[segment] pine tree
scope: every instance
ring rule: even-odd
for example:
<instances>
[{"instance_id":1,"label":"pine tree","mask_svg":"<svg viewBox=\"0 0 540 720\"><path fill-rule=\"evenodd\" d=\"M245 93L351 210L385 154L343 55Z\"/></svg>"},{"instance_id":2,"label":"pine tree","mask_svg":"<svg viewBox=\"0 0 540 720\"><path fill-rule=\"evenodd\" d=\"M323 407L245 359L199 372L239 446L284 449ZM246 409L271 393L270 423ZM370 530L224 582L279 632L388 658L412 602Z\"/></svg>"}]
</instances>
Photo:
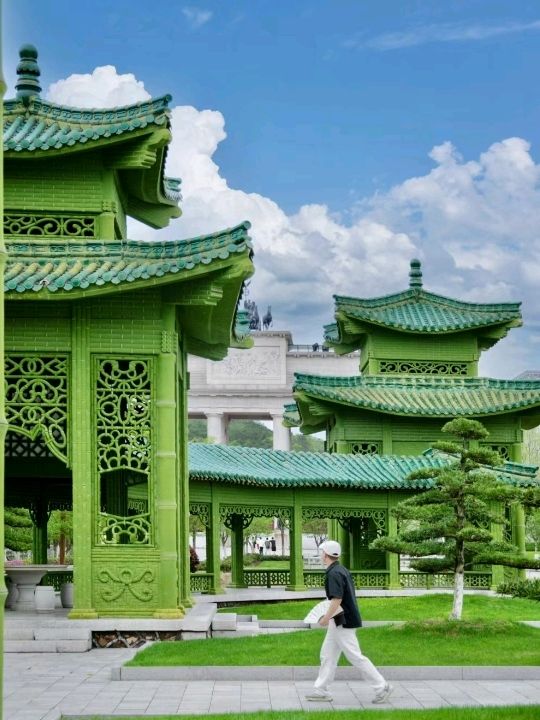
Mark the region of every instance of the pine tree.
<instances>
[{"instance_id":1,"label":"pine tree","mask_svg":"<svg viewBox=\"0 0 540 720\"><path fill-rule=\"evenodd\" d=\"M454 597L450 619L461 619L463 603L464 574L465 568L477 563L484 563L522 567L532 567L540 563L520 554L517 547L505 542L497 542L490 530L491 523L504 523L504 518L492 509L492 502L505 503L523 502L533 507L538 495L503 480L492 468L503 463L498 453L486 448L473 447L478 441L483 440L490 434L480 422L466 419L454 419L443 426L442 431L455 437L456 441L434 443L434 449L456 458L448 466L440 468L423 468L411 473L407 479L412 482L421 479L432 481L432 487L403 501L393 510L402 528L397 535L382 537L372 543L371 548L412 556L411 567L424 572L454 572Z\"/></svg>"}]
</instances>

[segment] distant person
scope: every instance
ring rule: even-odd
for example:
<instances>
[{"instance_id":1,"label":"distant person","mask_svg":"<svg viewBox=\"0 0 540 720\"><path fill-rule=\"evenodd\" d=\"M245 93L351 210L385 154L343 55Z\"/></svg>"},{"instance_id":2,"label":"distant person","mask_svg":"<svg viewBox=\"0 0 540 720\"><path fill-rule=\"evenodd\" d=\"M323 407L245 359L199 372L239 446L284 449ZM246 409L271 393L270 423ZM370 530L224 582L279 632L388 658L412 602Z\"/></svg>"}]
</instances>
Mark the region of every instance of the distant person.
<instances>
[{"instance_id":1,"label":"distant person","mask_svg":"<svg viewBox=\"0 0 540 720\"><path fill-rule=\"evenodd\" d=\"M337 664L342 653L352 665L360 670L375 692L372 702L376 704L384 703L394 689L378 671L372 663L360 650L356 631L362 624L351 573L339 563L341 548L338 542L329 540L320 545L319 550L322 554L322 561L326 568L325 583L326 596L330 603L328 610L319 621L320 625L328 628L320 653L321 666L312 692L306 695L306 699L313 701L333 701L328 688L334 679Z\"/></svg>"},{"instance_id":2,"label":"distant person","mask_svg":"<svg viewBox=\"0 0 540 720\"><path fill-rule=\"evenodd\" d=\"M264 551L264 547L262 541L259 545L259 554L262 558Z\"/></svg>"},{"instance_id":3,"label":"distant person","mask_svg":"<svg viewBox=\"0 0 540 720\"><path fill-rule=\"evenodd\" d=\"M268 551L270 548L271 544L269 538L267 537L265 541L265 549Z\"/></svg>"},{"instance_id":4,"label":"distant person","mask_svg":"<svg viewBox=\"0 0 540 720\"><path fill-rule=\"evenodd\" d=\"M273 537L270 541L271 549L271 550L274 554L276 551L276 541Z\"/></svg>"},{"instance_id":5,"label":"distant person","mask_svg":"<svg viewBox=\"0 0 540 720\"><path fill-rule=\"evenodd\" d=\"M319 346L320 347L318 343L314 343L312 346L312 348L313 352L317 352L319 350Z\"/></svg>"}]
</instances>

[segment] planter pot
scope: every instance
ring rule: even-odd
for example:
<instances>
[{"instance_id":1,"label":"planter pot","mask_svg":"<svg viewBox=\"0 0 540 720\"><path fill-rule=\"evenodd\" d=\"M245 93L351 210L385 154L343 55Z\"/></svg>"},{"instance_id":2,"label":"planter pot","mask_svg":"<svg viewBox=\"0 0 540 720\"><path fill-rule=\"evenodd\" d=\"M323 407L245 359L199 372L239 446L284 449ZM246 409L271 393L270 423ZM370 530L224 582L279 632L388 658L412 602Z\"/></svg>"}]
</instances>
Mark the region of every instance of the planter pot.
<instances>
[{"instance_id":1,"label":"planter pot","mask_svg":"<svg viewBox=\"0 0 540 720\"><path fill-rule=\"evenodd\" d=\"M6 583L8 590L8 594L6 598L5 608L14 609L19 593L17 586L10 578L6 578Z\"/></svg>"},{"instance_id":2,"label":"planter pot","mask_svg":"<svg viewBox=\"0 0 540 720\"><path fill-rule=\"evenodd\" d=\"M73 608L73 583L69 582L70 583L63 583L61 586L60 593L61 603L63 608Z\"/></svg>"},{"instance_id":3,"label":"planter pot","mask_svg":"<svg viewBox=\"0 0 540 720\"><path fill-rule=\"evenodd\" d=\"M36 611L40 614L49 614L54 613L55 607L55 592L53 586L37 586L34 595Z\"/></svg>"}]
</instances>

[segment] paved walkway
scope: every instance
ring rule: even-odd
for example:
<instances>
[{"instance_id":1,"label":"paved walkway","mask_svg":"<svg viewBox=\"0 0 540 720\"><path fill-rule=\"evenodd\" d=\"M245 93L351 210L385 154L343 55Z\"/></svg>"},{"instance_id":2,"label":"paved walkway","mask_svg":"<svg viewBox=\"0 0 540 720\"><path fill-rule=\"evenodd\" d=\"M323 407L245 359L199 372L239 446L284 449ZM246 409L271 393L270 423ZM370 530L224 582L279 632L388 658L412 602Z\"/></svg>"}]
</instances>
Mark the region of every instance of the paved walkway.
<instances>
[{"instance_id":1,"label":"paved walkway","mask_svg":"<svg viewBox=\"0 0 540 720\"><path fill-rule=\"evenodd\" d=\"M307 703L303 694L312 687L311 682L254 681L202 681L186 682L164 681L111 681L110 676L111 667L120 665L132 656L135 651L109 649L74 655L62 654L9 654L5 656L5 720L58 720L61 714L80 716L96 714L136 715L169 714L202 714L225 712L244 712L261 710L308 709L314 710L328 707L328 703ZM540 681L418 681L395 681L395 690L387 706L409 708L521 704L540 704ZM340 709L371 707L371 691L363 682L335 682L333 708Z\"/></svg>"}]
</instances>

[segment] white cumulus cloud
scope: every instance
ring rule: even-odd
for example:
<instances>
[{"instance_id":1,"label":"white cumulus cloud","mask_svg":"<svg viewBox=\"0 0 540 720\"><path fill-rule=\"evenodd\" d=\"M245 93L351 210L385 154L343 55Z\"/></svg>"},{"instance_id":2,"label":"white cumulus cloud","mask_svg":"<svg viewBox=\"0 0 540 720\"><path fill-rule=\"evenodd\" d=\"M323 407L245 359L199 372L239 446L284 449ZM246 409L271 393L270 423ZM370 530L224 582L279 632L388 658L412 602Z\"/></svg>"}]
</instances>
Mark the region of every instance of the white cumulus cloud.
<instances>
[{"instance_id":1,"label":"white cumulus cloud","mask_svg":"<svg viewBox=\"0 0 540 720\"><path fill-rule=\"evenodd\" d=\"M193 29L197 29L207 23L212 19L213 15L212 11L187 6L182 8L182 12L190 25Z\"/></svg>"},{"instance_id":2,"label":"white cumulus cloud","mask_svg":"<svg viewBox=\"0 0 540 720\"><path fill-rule=\"evenodd\" d=\"M226 136L224 117L217 111L177 105L172 111L173 140L168 157L167 174L182 178L183 216L158 233L138 223L130 222L130 237L145 239L182 238L213 232L247 219L251 221L257 271L251 286L252 297L263 307L271 303L278 327L293 330L297 343L320 340L322 323L332 321L332 293L370 297L406 288L409 260L416 255L423 260L424 284L428 289L473 301L524 300L524 315L533 337L540 333L540 312L537 301L540 278L540 167L533 161L527 141L511 137L488 147L476 160L464 160L452 144L446 141L429 152L435 167L425 175L409 179L352 207L346 221L323 204L304 205L295 214L287 214L272 198L231 187L213 157ZM85 107L112 106L148 99L144 85L131 74L119 75L110 65L86 75L73 75L49 87L49 98L58 103ZM528 367L540 367L525 330L512 330L512 334L487 355L483 372L510 377Z\"/></svg>"}]
</instances>

